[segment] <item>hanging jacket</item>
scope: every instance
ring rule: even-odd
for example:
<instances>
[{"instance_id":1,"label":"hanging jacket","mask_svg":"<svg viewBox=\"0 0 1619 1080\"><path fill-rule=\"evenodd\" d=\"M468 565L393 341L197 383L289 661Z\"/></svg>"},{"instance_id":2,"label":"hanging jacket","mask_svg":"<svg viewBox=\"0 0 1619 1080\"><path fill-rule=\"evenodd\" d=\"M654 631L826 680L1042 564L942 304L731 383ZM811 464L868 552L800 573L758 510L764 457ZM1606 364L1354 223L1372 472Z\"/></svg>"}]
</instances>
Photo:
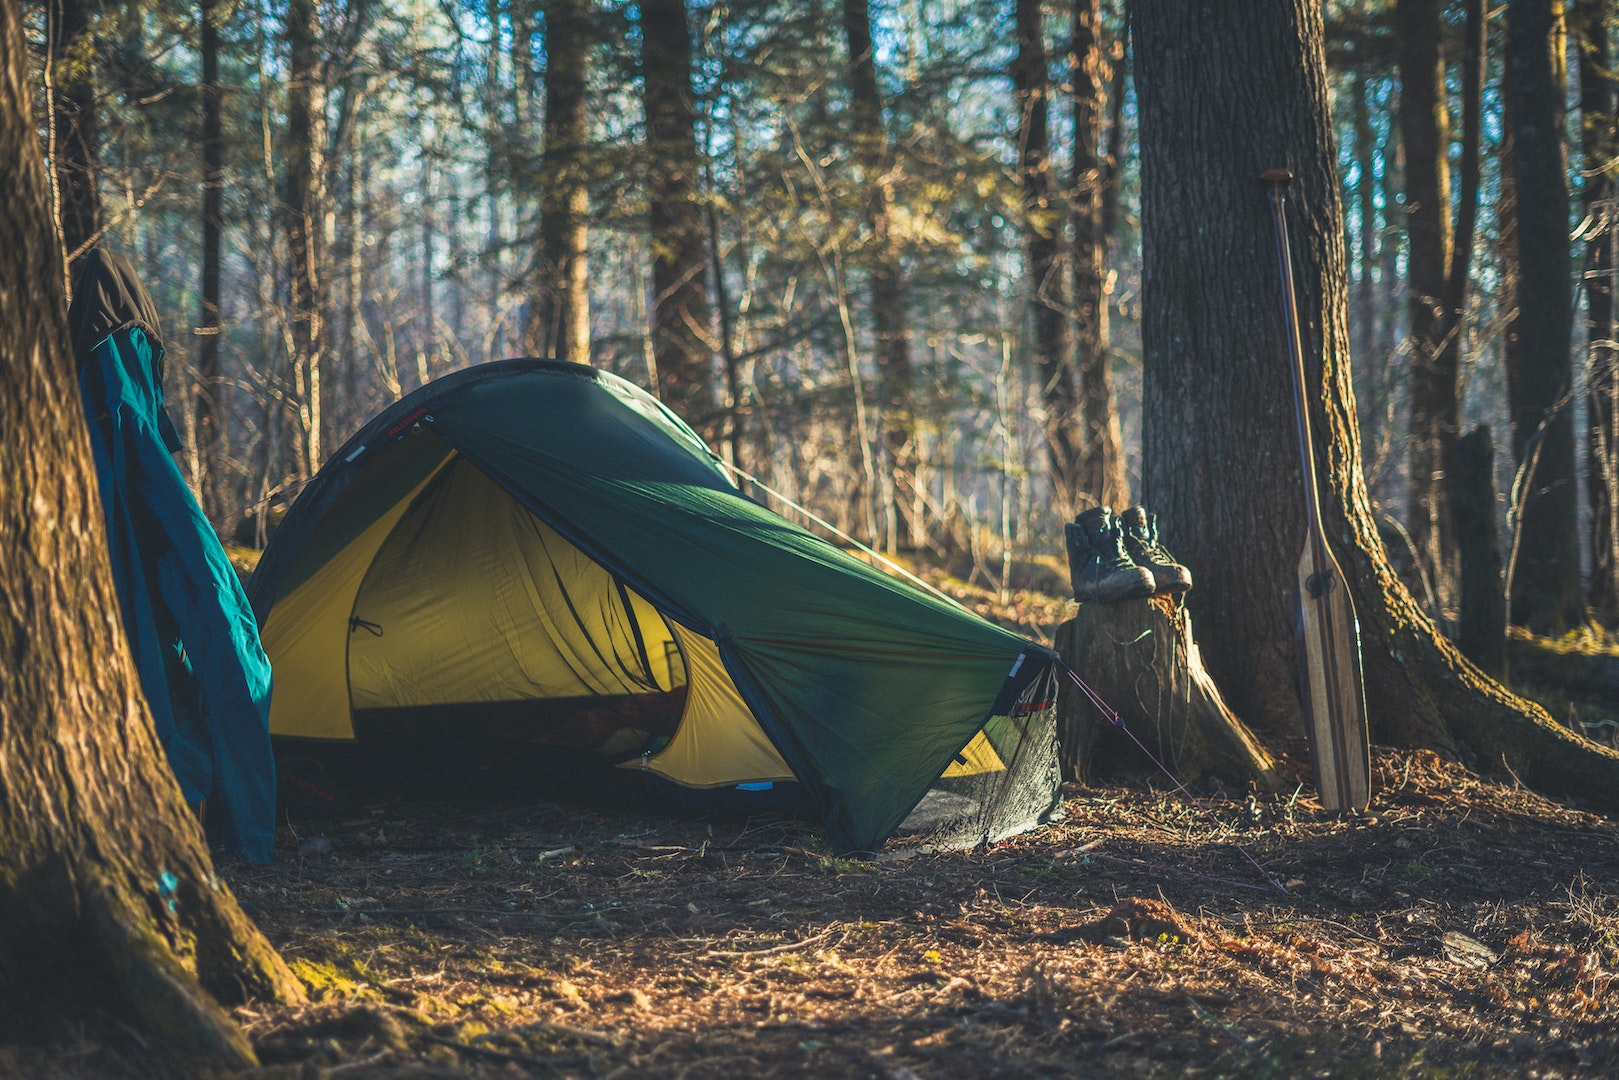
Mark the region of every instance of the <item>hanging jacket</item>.
<instances>
[{"instance_id":1,"label":"hanging jacket","mask_svg":"<svg viewBox=\"0 0 1619 1080\"><path fill-rule=\"evenodd\" d=\"M188 803L208 799L211 828L229 851L256 862L270 861L274 830L275 776L268 731L271 674L244 591L214 531L192 495L171 455L181 445L162 400L163 348L154 304L125 257L97 248L87 255L70 305L69 322L108 536L115 585L125 628L160 741Z\"/></svg>"}]
</instances>

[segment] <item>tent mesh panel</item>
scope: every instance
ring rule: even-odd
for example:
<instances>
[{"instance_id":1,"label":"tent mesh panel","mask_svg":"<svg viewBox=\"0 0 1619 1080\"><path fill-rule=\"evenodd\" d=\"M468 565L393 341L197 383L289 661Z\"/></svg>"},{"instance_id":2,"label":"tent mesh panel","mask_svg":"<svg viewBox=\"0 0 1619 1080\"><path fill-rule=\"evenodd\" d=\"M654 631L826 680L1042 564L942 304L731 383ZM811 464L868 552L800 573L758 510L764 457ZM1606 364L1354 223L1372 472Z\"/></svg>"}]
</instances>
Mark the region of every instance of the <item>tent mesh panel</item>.
<instances>
[{"instance_id":1,"label":"tent mesh panel","mask_svg":"<svg viewBox=\"0 0 1619 1080\"><path fill-rule=\"evenodd\" d=\"M969 848L994 843L1060 817L1060 772L1055 716L1056 679L1054 671L1029 683L1008 714L991 717L983 732L1007 768L967 775L941 777L899 826L885 849L889 853L912 853Z\"/></svg>"}]
</instances>

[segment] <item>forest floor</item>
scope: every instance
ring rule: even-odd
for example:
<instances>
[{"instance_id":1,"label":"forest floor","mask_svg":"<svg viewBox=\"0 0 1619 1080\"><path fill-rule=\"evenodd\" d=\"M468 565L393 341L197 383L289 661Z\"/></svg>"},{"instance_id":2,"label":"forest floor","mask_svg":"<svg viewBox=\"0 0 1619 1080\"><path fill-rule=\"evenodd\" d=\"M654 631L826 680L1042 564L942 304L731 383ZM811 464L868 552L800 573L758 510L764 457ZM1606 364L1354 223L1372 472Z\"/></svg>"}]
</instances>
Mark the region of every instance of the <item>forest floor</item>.
<instances>
[{"instance_id":1,"label":"forest floor","mask_svg":"<svg viewBox=\"0 0 1619 1080\"><path fill-rule=\"evenodd\" d=\"M1428 752L1375 750L1375 813L1362 819L1322 813L1305 782L1303 746L1281 747L1283 766L1299 785L1278 796L1214 794L1198 810L1163 784L1135 778L1064 789L1067 819L985 849L863 861L832 857L820 829L796 819L703 817L594 800L559 802L390 796L355 801L337 818L283 829L274 866L223 865L237 896L311 990L310 1006L237 1010L264 1066L250 1077L872 1077L881 1080L1078 1075L1574 1077L1619 1075L1619 823L1475 775ZM49 1049L0 1050L0 1076L51 1079L176 1076L176 1064L149 1058L136 1036L102 1024L61 1033Z\"/></svg>"}]
</instances>

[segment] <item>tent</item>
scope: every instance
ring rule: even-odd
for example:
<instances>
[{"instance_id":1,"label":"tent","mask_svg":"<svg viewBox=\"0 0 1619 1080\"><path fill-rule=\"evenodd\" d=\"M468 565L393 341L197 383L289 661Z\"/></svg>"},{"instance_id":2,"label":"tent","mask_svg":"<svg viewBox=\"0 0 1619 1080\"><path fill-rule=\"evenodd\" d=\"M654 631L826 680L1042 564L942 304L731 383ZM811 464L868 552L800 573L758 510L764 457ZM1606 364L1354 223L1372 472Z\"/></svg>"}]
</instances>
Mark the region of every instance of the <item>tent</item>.
<instances>
[{"instance_id":1,"label":"tent","mask_svg":"<svg viewBox=\"0 0 1619 1080\"><path fill-rule=\"evenodd\" d=\"M929 795L920 816L937 842L983 842L1031 827L1058 805L1054 722L1056 654L869 567L741 494L697 435L653 397L610 373L555 361L522 358L468 368L421 387L370 421L309 482L270 541L248 587L278 679L270 726L278 737L374 743L432 732L459 740L507 740L593 753L680 792L801 795L840 851L875 851Z\"/></svg>"},{"instance_id":2,"label":"tent","mask_svg":"<svg viewBox=\"0 0 1619 1080\"><path fill-rule=\"evenodd\" d=\"M69 317L80 387L108 532L114 581L126 632L159 738L186 799L194 805L207 799L210 829L236 854L255 861L269 862L274 835L275 775L268 728L272 670L258 640L257 625L238 578L212 528L192 496L171 455L181 447L164 405L162 379L164 351L154 304L126 258L99 247L88 253L76 282Z\"/></svg>"}]
</instances>

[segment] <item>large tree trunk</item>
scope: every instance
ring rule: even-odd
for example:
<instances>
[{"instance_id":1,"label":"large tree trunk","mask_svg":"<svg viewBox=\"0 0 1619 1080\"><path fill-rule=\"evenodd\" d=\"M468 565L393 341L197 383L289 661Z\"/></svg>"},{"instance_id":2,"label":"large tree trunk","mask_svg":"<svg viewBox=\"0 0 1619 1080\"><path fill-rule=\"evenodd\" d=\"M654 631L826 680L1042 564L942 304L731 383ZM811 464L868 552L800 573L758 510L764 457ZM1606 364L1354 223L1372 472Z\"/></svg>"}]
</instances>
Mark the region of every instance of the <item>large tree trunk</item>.
<instances>
[{"instance_id":1,"label":"large tree trunk","mask_svg":"<svg viewBox=\"0 0 1619 1080\"><path fill-rule=\"evenodd\" d=\"M534 356L555 357L578 364L590 364L590 317L588 279L588 128L586 114L586 60L590 38L590 5L588 0L549 0L545 5L546 76L545 143L540 175L541 203L540 249L537 255L537 278L528 331L528 351Z\"/></svg>"},{"instance_id":2,"label":"large tree trunk","mask_svg":"<svg viewBox=\"0 0 1619 1080\"><path fill-rule=\"evenodd\" d=\"M1116 163L1104 157L1101 150L1102 123L1111 71L1101 27L1101 0L1074 0L1071 11L1072 38L1070 60L1074 114L1073 189L1073 261L1075 350L1083 428L1081 456L1077 465L1077 485L1102 505L1122 508L1130 502L1120 427L1113 390L1106 271L1109 240L1106 208Z\"/></svg>"},{"instance_id":3,"label":"large tree trunk","mask_svg":"<svg viewBox=\"0 0 1619 1080\"><path fill-rule=\"evenodd\" d=\"M1516 195L1517 311L1516 327L1518 363L1509 384L1514 458L1528 479L1521 489L1520 528L1515 559L1509 564L1511 621L1552 637L1584 622L1573 423L1571 347L1573 314L1570 300L1569 199L1566 171L1562 0L1510 0L1507 39L1508 90L1506 96L1513 137L1512 170Z\"/></svg>"},{"instance_id":4,"label":"large tree trunk","mask_svg":"<svg viewBox=\"0 0 1619 1080\"><path fill-rule=\"evenodd\" d=\"M1587 454L1588 506L1591 513L1589 603L1609 623L1619 617L1619 352L1614 345L1613 280L1615 270L1614 181L1616 143L1615 86L1605 13L1609 5L1599 0L1575 0L1582 143L1584 232L1586 239L1585 293L1588 360L1588 439Z\"/></svg>"},{"instance_id":5,"label":"large tree trunk","mask_svg":"<svg viewBox=\"0 0 1619 1080\"><path fill-rule=\"evenodd\" d=\"M1019 119L1017 131L1024 235L1025 274L1032 311L1034 357L1040 374L1044 432L1055 508L1063 518L1099 501L1101 492L1081 490L1078 470L1081 442L1078 426L1078 391L1069 347L1067 286L1061 252L1063 216L1054 187L1049 151L1048 123L1050 82L1039 0L1016 0L1017 55L1011 68Z\"/></svg>"},{"instance_id":6,"label":"large tree trunk","mask_svg":"<svg viewBox=\"0 0 1619 1080\"><path fill-rule=\"evenodd\" d=\"M1445 63L1442 47L1443 0L1398 0L1395 23L1401 83L1399 122L1404 153L1408 251L1407 283L1411 349L1409 452L1410 464L1406 521L1417 555L1430 581L1439 616L1454 607L1459 565L1447 477L1454 475L1460 411L1459 324L1448 297L1453 245L1451 222L1450 142Z\"/></svg>"},{"instance_id":7,"label":"large tree trunk","mask_svg":"<svg viewBox=\"0 0 1619 1080\"><path fill-rule=\"evenodd\" d=\"M202 142L201 287L198 335L197 391L194 409L194 438L198 469L192 480L204 510L217 526L222 512L222 483L220 397L220 301L221 295L220 266L223 222L224 144L221 118L222 90L219 80L220 25L226 14L219 0L201 0L199 13L201 66Z\"/></svg>"},{"instance_id":8,"label":"large tree trunk","mask_svg":"<svg viewBox=\"0 0 1619 1080\"><path fill-rule=\"evenodd\" d=\"M898 246L891 226L895 165L884 123L882 98L878 83L868 0L843 0L843 18L848 51L851 137L866 193L865 214L869 234L870 302L878 371L878 407L884 471L883 499L889 545L922 543L921 521L911 520L917 481L913 379L905 291Z\"/></svg>"},{"instance_id":9,"label":"large tree trunk","mask_svg":"<svg viewBox=\"0 0 1619 1080\"><path fill-rule=\"evenodd\" d=\"M80 258L93 243L101 230L101 205L98 186L100 138L95 77L99 63L92 26L92 0L62 0L47 5L48 73L53 89L49 145L57 222L63 249L69 261L65 273L76 274Z\"/></svg>"},{"instance_id":10,"label":"large tree trunk","mask_svg":"<svg viewBox=\"0 0 1619 1080\"><path fill-rule=\"evenodd\" d=\"M0 391L0 588L0 969L0 1040L74 1012L111 1008L171 1046L236 1066L252 1063L252 1050L220 1005L253 996L291 1002L302 998L297 982L216 877L200 833L163 758L117 618L103 523L67 340L61 250L51 232L49 201L29 104L21 14L15 0L0 0L0 213Z\"/></svg>"},{"instance_id":11,"label":"large tree trunk","mask_svg":"<svg viewBox=\"0 0 1619 1080\"><path fill-rule=\"evenodd\" d=\"M715 409L710 318L706 281L705 225L699 183L701 172L695 134L695 108L692 81L692 41L684 0L647 0L641 6L643 45L643 84L647 131L649 234L652 251L653 306L651 323L653 354L660 397L713 444L719 434L720 418Z\"/></svg>"},{"instance_id":12,"label":"large tree trunk","mask_svg":"<svg viewBox=\"0 0 1619 1080\"><path fill-rule=\"evenodd\" d=\"M1457 750L1478 767L1494 770L1506 760L1524 781L1547 792L1580 794L1606 807L1619 809L1619 754L1577 737L1484 676L1436 631L1396 578L1379 540L1363 481L1348 362L1347 281L1320 8L1307 0L1267 0L1240 9L1187 6L1171 0L1140 0L1134 22L1141 121L1144 264L1145 467L1146 500L1177 528L1177 553L1199 577L1190 605L1204 634L1205 660L1236 712L1262 733L1299 731L1292 575L1305 531L1303 492L1293 426L1275 420L1291 413L1287 350L1267 206L1258 177L1263 168L1285 163L1296 175L1289 204L1293 222L1295 281L1301 320L1326 531L1352 584L1360 625L1367 702L1374 740Z\"/></svg>"}]
</instances>

